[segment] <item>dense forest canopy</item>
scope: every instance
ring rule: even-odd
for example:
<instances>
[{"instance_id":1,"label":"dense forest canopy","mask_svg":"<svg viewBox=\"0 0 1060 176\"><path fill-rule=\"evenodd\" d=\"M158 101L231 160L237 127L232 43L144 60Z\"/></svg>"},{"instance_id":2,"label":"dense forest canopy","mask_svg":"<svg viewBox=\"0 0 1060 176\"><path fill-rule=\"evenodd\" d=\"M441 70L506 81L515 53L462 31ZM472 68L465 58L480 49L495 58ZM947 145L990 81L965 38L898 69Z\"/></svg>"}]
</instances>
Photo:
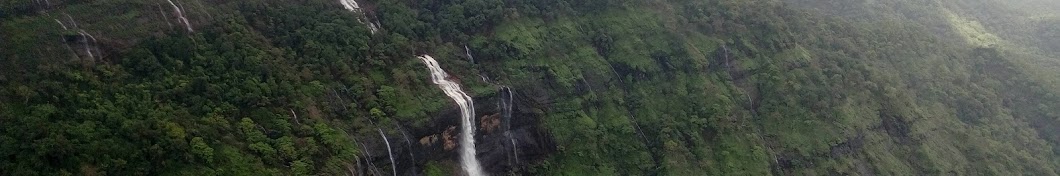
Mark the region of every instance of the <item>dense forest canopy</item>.
<instances>
[{"instance_id":1,"label":"dense forest canopy","mask_svg":"<svg viewBox=\"0 0 1060 176\"><path fill-rule=\"evenodd\" d=\"M471 104L474 155L488 175L1057 175L1060 171L1060 0L581 0L240 0L8 0L0 2L0 175L464 175L466 167L461 156L461 108L432 79L424 55L434 56L449 81L459 84Z\"/></svg>"}]
</instances>

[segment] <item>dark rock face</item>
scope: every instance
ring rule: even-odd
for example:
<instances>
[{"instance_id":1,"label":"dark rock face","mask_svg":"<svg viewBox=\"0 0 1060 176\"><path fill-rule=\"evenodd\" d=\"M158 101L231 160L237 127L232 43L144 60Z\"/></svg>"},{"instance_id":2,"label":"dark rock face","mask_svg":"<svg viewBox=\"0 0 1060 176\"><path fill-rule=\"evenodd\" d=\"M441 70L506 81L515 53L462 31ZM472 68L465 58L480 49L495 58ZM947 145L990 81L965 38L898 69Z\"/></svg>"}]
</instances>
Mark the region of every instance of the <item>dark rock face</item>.
<instances>
[{"instance_id":1,"label":"dark rock face","mask_svg":"<svg viewBox=\"0 0 1060 176\"><path fill-rule=\"evenodd\" d=\"M539 104L517 89L512 89L511 98L505 88L501 88L497 93L486 95L475 95L475 117L474 122L476 127L475 140L478 158L486 172L494 175L519 174L526 174L527 166L541 161L556 150L552 136L544 129L539 126L543 114L540 108L533 106ZM453 166L454 175L463 174L459 162L459 144L458 139L461 126L459 125L460 113L456 105L431 115L431 122L422 128L400 127L405 129L390 129L402 132L386 134L392 148L398 175L422 175L423 168L431 161L438 162L445 166ZM366 140L380 141L363 148L369 153L366 170L361 172L388 175L390 162L383 140L375 138Z\"/></svg>"},{"instance_id":2,"label":"dark rock face","mask_svg":"<svg viewBox=\"0 0 1060 176\"><path fill-rule=\"evenodd\" d=\"M496 174L503 173L519 173L525 171L527 164L543 160L547 155L555 150L555 144L550 134L544 129L538 126L543 115L534 110L533 104L529 98L525 98L517 91L512 91L510 98L506 88L501 88L496 95L484 100L476 100L476 108L483 108L477 114L480 120L478 126L480 127L476 134L476 147L478 151L478 158L487 172ZM484 107L478 105L489 105L493 107Z\"/></svg>"}]
</instances>

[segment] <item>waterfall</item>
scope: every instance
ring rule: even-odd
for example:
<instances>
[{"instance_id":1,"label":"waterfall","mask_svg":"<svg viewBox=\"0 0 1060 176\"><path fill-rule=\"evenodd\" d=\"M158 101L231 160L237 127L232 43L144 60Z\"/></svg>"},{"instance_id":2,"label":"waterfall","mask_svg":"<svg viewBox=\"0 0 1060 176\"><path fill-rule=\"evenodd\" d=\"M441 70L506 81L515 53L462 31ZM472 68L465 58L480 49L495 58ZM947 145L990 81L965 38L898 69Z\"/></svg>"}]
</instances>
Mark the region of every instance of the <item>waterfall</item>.
<instances>
[{"instance_id":1,"label":"waterfall","mask_svg":"<svg viewBox=\"0 0 1060 176\"><path fill-rule=\"evenodd\" d=\"M71 52L73 56L79 60L81 60L80 56L78 56L77 52L73 49L69 45L64 37L60 37L60 40L63 44L66 49ZM64 23L57 19L52 18L54 19L53 20L60 24L64 32L69 30L69 29Z\"/></svg>"},{"instance_id":2,"label":"waterfall","mask_svg":"<svg viewBox=\"0 0 1060 176\"><path fill-rule=\"evenodd\" d=\"M79 34L81 34L82 38L82 43L85 47L85 49L87 53L91 59L95 60L96 58L93 54L93 52L91 51L93 47L91 46L95 46L98 45L97 41L95 37L89 33L83 30L79 30ZM102 54L97 47L96 52L97 50L96 54ZM92 42L90 45L88 42L89 38L90 40L91 38ZM100 59L104 56L100 55L99 57Z\"/></svg>"},{"instance_id":3,"label":"waterfall","mask_svg":"<svg viewBox=\"0 0 1060 176\"><path fill-rule=\"evenodd\" d=\"M88 56L94 60L95 58L95 56L93 54L87 41L88 41L88 37L87 37L85 32L83 31L79 31L80 36L81 34L81 39L82 45L83 45Z\"/></svg>"},{"instance_id":4,"label":"waterfall","mask_svg":"<svg viewBox=\"0 0 1060 176\"><path fill-rule=\"evenodd\" d=\"M73 20L71 16L65 13L64 14L73 25L74 28L77 29L79 28L76 22L76 21Z\"/></svg>"},{"instance_id":5,"label":"waterfall","mask_svg":"<svg viewBox=\"0 0 1060 176\"><path fill-rule=\"evenodd\" d=\"M475 127L473 123L474 110L472 98L462 91L457 83L447 80L448 76L433 57L426 55L418 57L429 69L433 83L438 85L448 97L455 101L460 108L462 120L461 121L462 129L460 143L461 148L460 152L462 168L471 176L476 176L485 175L476 157L476 151L474 141L474 135Z\"/></svg>"},{"instance_id":6,"label":"waterfall","mask_svg":"<svg viewBox=\"0 0 1060 176\"><path fill-rule=\"evenodd\" d=\"M510 125L512 109L513 104L512 103L514 97L510 87L504 86L502 88L507 94L507 98L506 98L501 97L506 101L502 102L503 106L500 108L502 108L503 116L505 120L506 129L510 131L511 126Z\"/></svg>"},{"instance_id":7,"label":"waterfall","mask_svg":"<svg viewBox=\"0 0 1060 176\"><path fill-rule=\"evenodd\" d=\"M360 7L358 3L356 1L352 0L340 0L340 2L347 10L354 11L359 11Z\"/></svg>"},{"instance_id":8,"label":"waterfall","mask_svg":"<svg viewBox=\"0 0 1060 176\"><path fill-rule=\"evenodd\" d=\"M34 0L35 5L43 5L45 9L46 8L52 6L50 5L50 1L46 0Z\"/></svg>"},{"instance_id":9,"label":"waterfall","mask_svg":"<svg viewBox=\"0 0 1060 176\"><path fill-rule=\"evenodd\" d=\"M516 143L515 139L511 134L511 125L510 125L512 118L511 114L512 112L512 106L513 106L512 102L514 98L511 88L506 86L502 86L502 90L507 93L507 96L501 95L501 104L500 108L502 109L502 114L504 119L505 125L505 136L509 138L512 146L514 160L510 160L509 165L513 166L510 161L515 161L516 165L518 162L518 152Z\"/></svg>"},{"instance_id":10,"label":"waterfall","mask_svg":"<svg viewBox=\"0 0 1060 176\"><path fill-rule=\"evenodd\" d=\"M344 7L344 8L352 12L358 13L361 16L358 19L359 22L363 23L369 28L371 33L374 34L379 30L379 24L372 22L368 19L367 14L363 11L361 9L360 5L354 0L340 0L340 5L341 3Z\"/></svg>"},{"instance_id":11,"label":"waterfall","mask_svg":"<svg viewBox=\"0 0 1060 176\"><path fill-rule=\"evenodd\" d=\"M355 143L356 143L360 144L361 148L364 152L366 156L362 158L369 167L370 169L367 171L371 172L375 172L376 174L374 175L381 175L372 162L368 159L372 157L372 155L367 148L367 147L368 146L363 143L357 142L355 139Z\"/></svg>"},{"instance_id":12,"label":"waterfall","mask_svg":"<svg viewBox=\"0 0 1060 176\"><path fill-rule=\"evenodd\" d=\"M513 152L513 157L516 165L517 164L519 163L518 152L518 148L516 142L514 138L510 138L511 143L513 147L512 146ZM512 165L513 167L515 166L513 165Z\"/></svg>"},{"instance_id":13,"label":"waterfall","mask_svg":"<svg viewBox=\"0 0 1060 176\"><path fill-rule=\"evenodd\" d=\"M185 15L184 13L186 12L186 11L182 4L178 0L177 5L178 7L179 5L179 10L177 10L178 14L180 17L179 19L184 23L186 27L189 32L194 32L189 21Z\"/></svg>"},{"instance_id":14,"label":"waterfall","mask_svg":"<svg viewBox=\"0 0 1060 176\"><path fill-rule=\"evenodd\" d=\"M377 128L378 131L381 136L386 144L389 158L391 162L392 168L392 174L395 176L396 176L397 172L396 171L396 166L391 147L389 142L382 130Z\"/></svg>"},{"instance_id":15,"label":"waterfall","mask_svg":"<svg viewBox=\"0 0 1060 176\"><path fill-rule=\"evenodd\" d=\"M97 43L96 37L95 39L94 36L89 33L84 31L85 30L80 30L80 32L84 34L85 35L87 35L91 40L92 38L92 43L95 44Z\"/></svg>"},{"instance_id":16,"label":"waterfall","mask_svg":"<svg viewBox=\"0 0 1060 176\"><path fill-rule=\"evenodd\" d=\"M156 6L158 9L163 18L162 18L163 20L161 21L165 21L167 25L171 30L172 28L172 23L168 21L169 18L163 10L160 4L156 2Z\"/></svg>"},{"instance_id":17,"label":"waterfall","mask_svg":"<svg viewBox=\"0 0 1060 176\"><path fill-rule=\"evenodd\" d=\"M60 24L64 31L65 30L69 30L62 22L57 19L52 19L54 20L58 23Z\"/></svg>"},{"instance_id":18,"label":"waterfall","mask_svg":"<svg viewBox=\"0 0 1060 176\"><path fill-rule=\"evenodd\" d=\"M374 34L378 32L379 30L379 24L375 22L368 22L368 26L369 28L371 33Z\"/></svg>"},{"instance_id":19,"label":"waterfall","mask_svg":"<svg viewBox=\"0 0 1060 176\"><path fill-rule=\"evenodd\" d=\"M475 63L474 58L471 54L469 49L466 45L464 46L466 54L468 57L471 63Z\"/></svg>"},{"instance_id":20,"label":"waterfall","mask_svg":"<svg viewBox=\"0 0 1060 176\"><path fill-rule=\"evenodd\" d=\"M178 21L184 24L188 32L193 32L193 30L190 23L185 16L182 9L175 4L174 4L172 0L167 0L167 1L174 9L178 16Z\"/></svg>"},{"instance_id":21,"label":"waterfall","mask_svg":"<svg viewBox=\"0 0 1060 176\"><path fill-rule=\"evenodd\" d=\"M404 130L401 130L401 133L408 146L408 153L413 164L414 163L416 162L415 156L413 153L413 145L414 145L408 137Z\"/></svg>"}]
</instances>

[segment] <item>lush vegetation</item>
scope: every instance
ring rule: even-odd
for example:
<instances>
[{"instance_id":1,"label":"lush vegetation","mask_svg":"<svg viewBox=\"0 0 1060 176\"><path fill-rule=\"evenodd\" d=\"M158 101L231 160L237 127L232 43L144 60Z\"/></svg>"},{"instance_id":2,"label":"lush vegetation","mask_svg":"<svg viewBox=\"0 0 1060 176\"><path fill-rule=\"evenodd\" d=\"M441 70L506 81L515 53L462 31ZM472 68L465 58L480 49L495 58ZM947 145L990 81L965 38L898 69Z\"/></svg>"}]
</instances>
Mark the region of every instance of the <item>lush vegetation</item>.
<instances>
[{"instance_id":1,"label":"lush vegetation","mask_svg":"<svg viewBox=\"0 0 1060 176\"><path fill-rule=\"evenodd\" d=\"M928 175L1056 175L1060 170L1060 59L1059 3L1037 0L839 2L810 0L645 0L453 0L431 1L371 0L362 2L371 20L377 20L383 28L373 35L358 16L331 0L265 1L180 1L195 31L184 30L166 2L120 0L63 2L0 2L0 163L0 175L342 175L364 167L389 168L389 161L369 161L364 142L381 133L403 135L400 129L429 127L432 115L449 107L450 102L430 81L416 54L431 54L470 91L476 97L493 96L495 84L509 85L537 103L542 125L555 140L557 150L544 159L507 171L516 174L555 175L810 175L841 174ZM445 175L457 170L451 159L418 163L420 174ZM464 59L465 45L476 60ZM490 77L490 83L473 78Z\"/></svg>"}]
</instances>

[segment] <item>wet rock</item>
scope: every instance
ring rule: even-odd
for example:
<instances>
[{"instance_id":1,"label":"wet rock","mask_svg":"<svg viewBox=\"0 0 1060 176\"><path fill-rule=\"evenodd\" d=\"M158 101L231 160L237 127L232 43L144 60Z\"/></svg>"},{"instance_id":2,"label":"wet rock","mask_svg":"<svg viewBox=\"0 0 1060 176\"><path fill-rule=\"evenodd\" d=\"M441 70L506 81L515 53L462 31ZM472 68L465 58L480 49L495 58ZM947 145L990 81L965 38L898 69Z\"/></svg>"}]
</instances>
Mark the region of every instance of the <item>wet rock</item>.
<instances>
[{"instance_id":1,"label":"wet rock","mask_svg":"<svg viewBox=\"0 0 1060 176\"><path fill-rule=\"evenodd\" d=\"M508 92L484 95L479 95L474 98L476 111L474 120L477 128L475 133L477 156L485 171L493 175L503 175L508 173L525 174L527 166L541 161L556 150L554 141L547 131L539 126L543 114L534 105L538 103L515 90L512 95L510 115L504 114L503 104L498 101L506 100ZM455 166L454 170L461 170L458 163L460 159L455 148L459 145L457 138L461 128L459 124L460 113L455 105L432 114L431 119L427 126L405 129L410 138L417 140L411 145L403 145L395 146L395 159L398 163L400 175L420 175L427 163L433 161L440 163L444 166ZM372 159L376 166L389 165L388 160L381 159ZM411 153L411 155L396 154L404 152Z\"/></svg>"}]
</instances>

